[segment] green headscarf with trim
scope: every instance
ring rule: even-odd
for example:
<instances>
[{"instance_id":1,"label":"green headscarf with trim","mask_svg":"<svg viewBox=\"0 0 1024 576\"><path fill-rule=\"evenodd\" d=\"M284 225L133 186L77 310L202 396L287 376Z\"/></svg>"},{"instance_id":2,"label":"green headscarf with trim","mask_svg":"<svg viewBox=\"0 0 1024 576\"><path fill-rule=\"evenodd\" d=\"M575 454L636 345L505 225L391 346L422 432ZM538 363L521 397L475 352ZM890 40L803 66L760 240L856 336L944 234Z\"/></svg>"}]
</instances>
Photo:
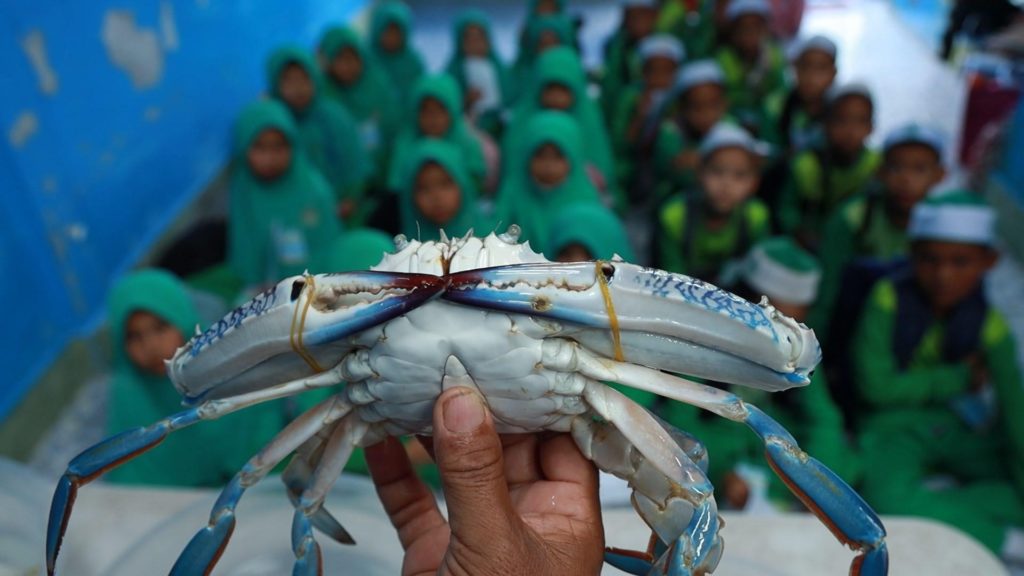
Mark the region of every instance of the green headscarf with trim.
<instances>
[{"instance_id":1,"label":"green headscarf with trim","mask_svg":"<svg viewBox=\"0 0 1024 576\"><path fill-rule=\"evenodd\" d=\"M513 149L523 140L525 127L532 116L542 111L540 100L543 89L551 83L566 86L573 94L573 106L565 112L575 119L581 133L584 159L602 174L610 191L615 189L615 165L608 133L597 105L587 92L585 73L578 55L571 48L558 47L547 50L537 62L536 68L529 91L517 105L502 148L506 151ZM503 162L503 168L514 169L508 162Z\"/></svg>"},{"instance_id":2,"label":"green headscarf with trim","mask_svg":"<svg viewBox=\"0 0 1024 576\"><path fill-rule=\"evenodd\" d=\"M340 232L332 192L327 182L306 157L299 142L298 131L287 108L275 100L254 102L244 109L235 124L234 157L231 180L228 260L235 272L247 285L261 285L318 266L318 258ZM292 149L291 165L284 174L272 181L261 180L252 173L247 160L247 150L263 130L277 130L283 133Z\"/></svg>"},{"instance_id":3,"label":"green headscarf with trim","mask_svg":"<svg viewBox=\"0 0 1024 576\"><path fill-rule=\"evenodd\" d=\"M161 318L180 332L185 340L193 333L199 318L185 285L167 271L151 269L131 273L122 278L111 291L108 302L109 332L113 355L112 378L109 394L107 431L116 433L151 424L182 410L182 399L167 376L144 373L128 357L125 346L125 330L128 319L135 311L144 311ZM284 424L279 403L255 406L213 421L201 422L172 434L156 447L110 472L104 477L112 482L193 486L219 486L231 478Z\"/></svg>"},{"instance_id":4,"label":"green headscarf with trim","mask_svg":"<svg viewBox=\"0 0 1024 576\"><path fill-rule=\"evenodd\" d=\"M454 77L464 92L467 88L467 80L465 74L465 65L466 57L463 52L462 45L462 37L467 27L474 26L481 28L486 36L490 48L487 58L495 69L499 84L503 104L507 104L510 98L509 72L507 67L501 60L494 45L492 28L489 20L484 12L478 9L472 8L460 12L452 28L452 54L446 66L446 72Z\"/></svg>"},{"instance_id":5,"label":"green headscarf with trim","mask_svg":"<svg viewBox=\"0 0 1024 576\"><path fill-rule=\"evenodd\" d=\"M545 252L548 259L554 259L562 249L572 244L577 243L585 247L593 259L609 260L616 254L628 262L636 261L628 240L624 224L616 214L601 204L593 202L580 202L565 206L557 212L551 222L549 234L549 247Z\"/></svg>"},{"instance_id":6,"label":"green headscarf with trim","mask_svg":"<svg viewBox=\"0 0 1024 576\"><path fill-rule=\"evenodd\" d=\"M396 94L402 99L407 96L415 83L426 70L423 60L413 47L411 40L412 13L406 4L398 0L385 0L374 8L371 19L370 36L370 49L396 89ZM405 40L402 49L396 53L387 52L380 47L380 36L390 24L394 24L401 30Z\"/></svg>"},{"instance_id":7,"label":"green headscarf with trim","mask_svg":"<svg viewBox=\"0 0 1024 576\"><path fill-rule=\"evenodd\" d=\"M524 137L520 145L513 149L505 149L510 158L510 170L506 174L498 195L498 213L502 227L516 223L522 228L524 241L529 240L533 249L539 252L546 252L549 245L548 238L552 221L560 210L566 206L579 202L600 203L599 195L586 174L581 133L574 118L561 111L543 111L533 115L526 124ZM553 144L565 156L570 168L569 174L561 184L553 188L544 188L535 182L530 172L531 159L536 150L546 144Z\"/></svg>"},{"instance_id":8,"label":"green headscarf with trim","mask_svg":"<svg viewBox=\"0 0 1024 576\"><path fill-rule=\"evenodd\" d=\"M409 159L415 145L426 137L420 132L418 119L420 106L428 98L434 98L444 106L450 118L450 126L447 133L441 139L457 147L463 158L465 168L471 177L482 182L486 175L487 168L484 156L479 142L466 125L462 111L462 101L461 92L454 78L447 74L426 75L417 82L404 126L397 136L392 154L392 163L388 183L390 189L399 189L406 170L405 164Z\"/></svg>"},{"instance_id":9,"label":"green headscarf with trim","mask_svg":"<svg viewBox=\"0 0 1024 576\"><path fill-rule=\"evenodd\" d=\"M324 96L324 81L313 57L301 47L290 45L279 48L272 53L267 62L268 89L271 95L283 103L279 90L279 79L282 72L289 64L299 65L310 78L314 85L315 93L311 102L304 110L298 111L289 108L297 127L299 139L308 158L331 184L337 199L358 199L369 175L369 159L361 143L358 125L355 120L344 107Z\"/></svg>"},{"instance_id":10,"label":"green headscarf with trim","mask_svg":"<svg viewBox=\"0 0 1024 576\"><path fill-rule=\"evenodd\" d=\"M439 239L442 228L449 237L464 235L478 224L477 212L478 192L472 179L465 168L465 163L459 149L446 141L435 139L423 139L418 141L410 152L405 172L399 192L401 231L408 237L425 241ZM456 183L461 193L460 211L448 222L441 225L428 221L416 207L413 200L416 179L422 167L428 163L435 163L442 167Z\"/></svg>"}]
</instances>

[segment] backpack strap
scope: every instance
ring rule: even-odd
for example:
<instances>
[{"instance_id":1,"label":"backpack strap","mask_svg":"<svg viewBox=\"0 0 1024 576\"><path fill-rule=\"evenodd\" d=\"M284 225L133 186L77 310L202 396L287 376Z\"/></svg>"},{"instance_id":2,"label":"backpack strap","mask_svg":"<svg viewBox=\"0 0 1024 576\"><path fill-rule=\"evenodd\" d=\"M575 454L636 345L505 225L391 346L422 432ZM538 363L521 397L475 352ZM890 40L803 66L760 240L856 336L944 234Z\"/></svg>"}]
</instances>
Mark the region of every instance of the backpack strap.
<instances>
[{"instance_id":1,"label":"backpack strap","mask_svg":"<svg viewBox=\"0 0 1024 576\"><path fill-rule=\"evenodd\" d=\"M935 319L924 295L908 270L904 272L894 279L897 297L896 318L893 339L893 352L900 370L907 369L921 341ZM956 306L945 322L942 346L942 361L950 363L960 362L979 348L981 333L988 311L988 304L980 285L970 296Z\"/></svg>"}]
</instances>

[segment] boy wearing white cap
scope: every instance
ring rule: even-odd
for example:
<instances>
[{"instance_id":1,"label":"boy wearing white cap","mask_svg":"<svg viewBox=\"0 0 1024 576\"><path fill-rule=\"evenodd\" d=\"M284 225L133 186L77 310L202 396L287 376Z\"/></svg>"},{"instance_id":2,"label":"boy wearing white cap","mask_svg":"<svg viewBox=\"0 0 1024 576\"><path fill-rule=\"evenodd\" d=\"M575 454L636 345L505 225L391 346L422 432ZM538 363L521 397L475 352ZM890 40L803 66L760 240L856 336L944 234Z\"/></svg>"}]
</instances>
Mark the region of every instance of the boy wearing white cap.
<instances>
[{"instance_id":1,"label":"boy wearing white cap","mask_svg":"<svg viewBox=\"0 0 1024 576\"><path fill-rule=\"evenodd\" d=\"M778 219L783 231L794 236L800 244L813 253L819 254L821 238L826 220L840 203L860 192L872 181L881 162L881 154L866 147L866 141L873 130L874 104L870 90L862 84L852 83L831 88L826 98L825 121L825 141L795 156L790 163L788 179L779 196Z\"/></svg>"},{"instance_id":2,"label":"boy wearing white cap","mask_svg":"<svg viewBox=\"0 0 1024 576\"><path fill-rule=\"evenodd\" d=\"M837 48L834 41L819 35L800 40L795 44L790 56L795 78L795 86L787 92L778 92L771 97L766 104L767 121L763 138L779 147L781 152L788 157L797 152L807 149L824 138L824 117L826 93L834 82L837 72L836 66Z\"/></svg>"},{"instance_id":3,"label":"boy wearing white cap","mask_svg":"<svg viewBox=\"0 0 1024 576\"><path fill-rule=\"evenodd\" d=\"M794 503L786 488L763 463L763 443L732 424L717 417L703 418L693 406L671 403L664 406L663 415L668 421L703 439L712 457L709 463L709 474L723 505L734 509L753 510L763 501ZM845 436L842 417L831 397L822 372L814 372L809 386L780 393L772 393L736 386L730 390L762 408L794 434L803 449L824 463L851 484L857 481L860 469L860 460ZM758 242L724 279L722 286L755 303L765 296L780 312L800 321L804 320L817 294L821 271L816 259L787 237L773 237Z\"/></svg>"},{"instance_id":4,"label":"boy wearing white cap","mask_svg":"<svg viewBox=\"0 0 1024 576\"><path fill-rule=\"evenodd\" d=\"M606 120L610 124L616 111L623 90L638 81L640 74L635 61L637 48L644 39L654 33L659 11L657 0L628 0L622 3L622 14L619 27L606 42L603 48L603 58L604 68L601 83L601 97L602 111Z\"/></svg>"},{"instance_id":5,"label":"boy wearing white cap","mask_svg":"<svg viewBox=\"0 0 1024 576\"><path fill-rule=\"evenodd\" d=\"M926 200L914 207L908 230L911 243L911 271L880 281L869 296L853 345L855 371L864 408L862 436L866 467L863 495L882 513L928 516L959 527L1005 558L1024 560L1024 391L1014 339L1004 318L985 299L982 280L997 258L993 248L995 213L981 198L969 192L957 192ZM956 484L941 489L926 480L938 473L952 478Z\"/></svg>"},{"instance_id":6,"label":"boy wearing white cap","mask_svg":"<svg viewBox=\"0 0 1024 576\"><path fill-rule=\"evenodd\" d=\"M769 23L771 16L771 6L769 0L731 0L725 10L726 34L716 53L716 58L725 75L731 114L745 127L757 136L761 136L764 120L764 102L773 94L784 89L786 84L785 69L785 59L780 48L770 36Z\"/></svg>"},{"instance_id":7,"label":"boy wearing white cap","mask_svg":"<svg viewBox=\"0 0 1024 576\"><path fill-rule=\"evenodd\" d=\"M719 273L729 261L742 257L750 247L769 233L769 216L767 207L754 196L760 181L762 159L767 153L767 147L738 126L722 123L714 127L700 147L701 161L698 171L699 189L678 194L666 202L659 214L658 255L660 268L690 275L711 282L717 282Z\"/></svg>"},{"instance_id":8,"label":"boy wearing white cap","mask_svg":"<svg viewBox=\"0 0 1024 576\"><path fill-rule=\"evenodd\" d=\"M883 144L883 163L878 172L878 182L839 206L826 223L821 246L824 272L821 294L816 304L809 323L816 331L820 340L824 340L834 313L836 301L845 285L849 291L851 284L843 278L864 277L867 269L879 269L907 256L909 249L907 230L912 209L937 185L944 179L946 172L943 165L944 138L937 129L909 123L892 131Z\"/></svg>"}]
</instances>

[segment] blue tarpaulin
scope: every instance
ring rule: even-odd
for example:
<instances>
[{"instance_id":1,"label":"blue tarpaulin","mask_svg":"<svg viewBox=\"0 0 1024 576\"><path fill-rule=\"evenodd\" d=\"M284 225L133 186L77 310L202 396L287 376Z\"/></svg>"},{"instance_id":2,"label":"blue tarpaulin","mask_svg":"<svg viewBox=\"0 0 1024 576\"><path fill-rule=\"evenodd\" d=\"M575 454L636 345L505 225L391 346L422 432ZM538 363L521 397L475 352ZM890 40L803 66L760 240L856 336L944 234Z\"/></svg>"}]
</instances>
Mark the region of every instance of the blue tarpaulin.
<instances>
[{"instance_id":1,"label":"blue tarpaulin","mask_svg":"<svg viewBox=\"0 0 1024 576\"><path fill-rule=\"evenodd\" d=\"M95 329L101 319L106 292L114 279L135 263L172 220L223 167L228 155L231 122L239 109L263 90L265 57L270 49L287 41L311 47L325 26L349 19L366 0L292 0L284 2L197 0L59 2L55 0L5 2L0 14L0 123L3 139L0 154L0 189L4 201L0 220L0 299L5 305L0 388L0 418L4 417L71 339Z\"/></svg>"}]
</instances>

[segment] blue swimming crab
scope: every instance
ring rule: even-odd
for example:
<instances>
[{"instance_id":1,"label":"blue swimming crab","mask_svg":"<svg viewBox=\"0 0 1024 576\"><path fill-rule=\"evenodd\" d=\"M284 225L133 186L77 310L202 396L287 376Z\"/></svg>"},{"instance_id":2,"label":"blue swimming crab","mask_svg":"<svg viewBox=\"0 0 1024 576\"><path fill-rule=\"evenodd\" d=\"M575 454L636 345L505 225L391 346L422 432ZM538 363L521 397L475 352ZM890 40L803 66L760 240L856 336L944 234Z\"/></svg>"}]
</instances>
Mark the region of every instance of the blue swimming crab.
<instances>
[{"instance_id":1,"label":"blue swimming crab","mask_svg":"<svg viewBox=\"0 0 1024 576\"><path fill-rule=\"evenodd\" d=\"M235 475L215 502L208 525L198 530L171 570L172 574L209 574L227 544L236 521L234 512L242 494L293 453L282 477L295 509L292 531L295 575L321 574L322 561L314 529L343 544L355 542L323 503L355 447L373 445L389 436L430 435L433 403L445 388L471 386L485 398L500 433L570 432L583 454L603 470L629 482L634 507L653 532L647 551L606 550L606 561L632 574L683 576L713 572L724 549L713 488L706 475L707 457L699 439L669 426L604 382L615 382L695 406L749 426L764 442L769 465L840 540L857 551L851 574L886 575L888 563L884 526L868 505L838 476L799 448L792 435L760 410L726 391L685 379L684 375L775 391L806 385L821 353L813 331L776 311L766 300L756 305L699 280L616 260L582 263L551 263L519 241L517 226L504 233L420 242L396 237L396 249L369 272L293 276L262 293L186 343L167 364L170 376L187 408L154 424L108 438L73 459L58 484L50 513L46 554L51 575L79 486L152 447L176 430L263 402L329 387L337 392L293 421Z\"/></svg>"}]
</instances>

